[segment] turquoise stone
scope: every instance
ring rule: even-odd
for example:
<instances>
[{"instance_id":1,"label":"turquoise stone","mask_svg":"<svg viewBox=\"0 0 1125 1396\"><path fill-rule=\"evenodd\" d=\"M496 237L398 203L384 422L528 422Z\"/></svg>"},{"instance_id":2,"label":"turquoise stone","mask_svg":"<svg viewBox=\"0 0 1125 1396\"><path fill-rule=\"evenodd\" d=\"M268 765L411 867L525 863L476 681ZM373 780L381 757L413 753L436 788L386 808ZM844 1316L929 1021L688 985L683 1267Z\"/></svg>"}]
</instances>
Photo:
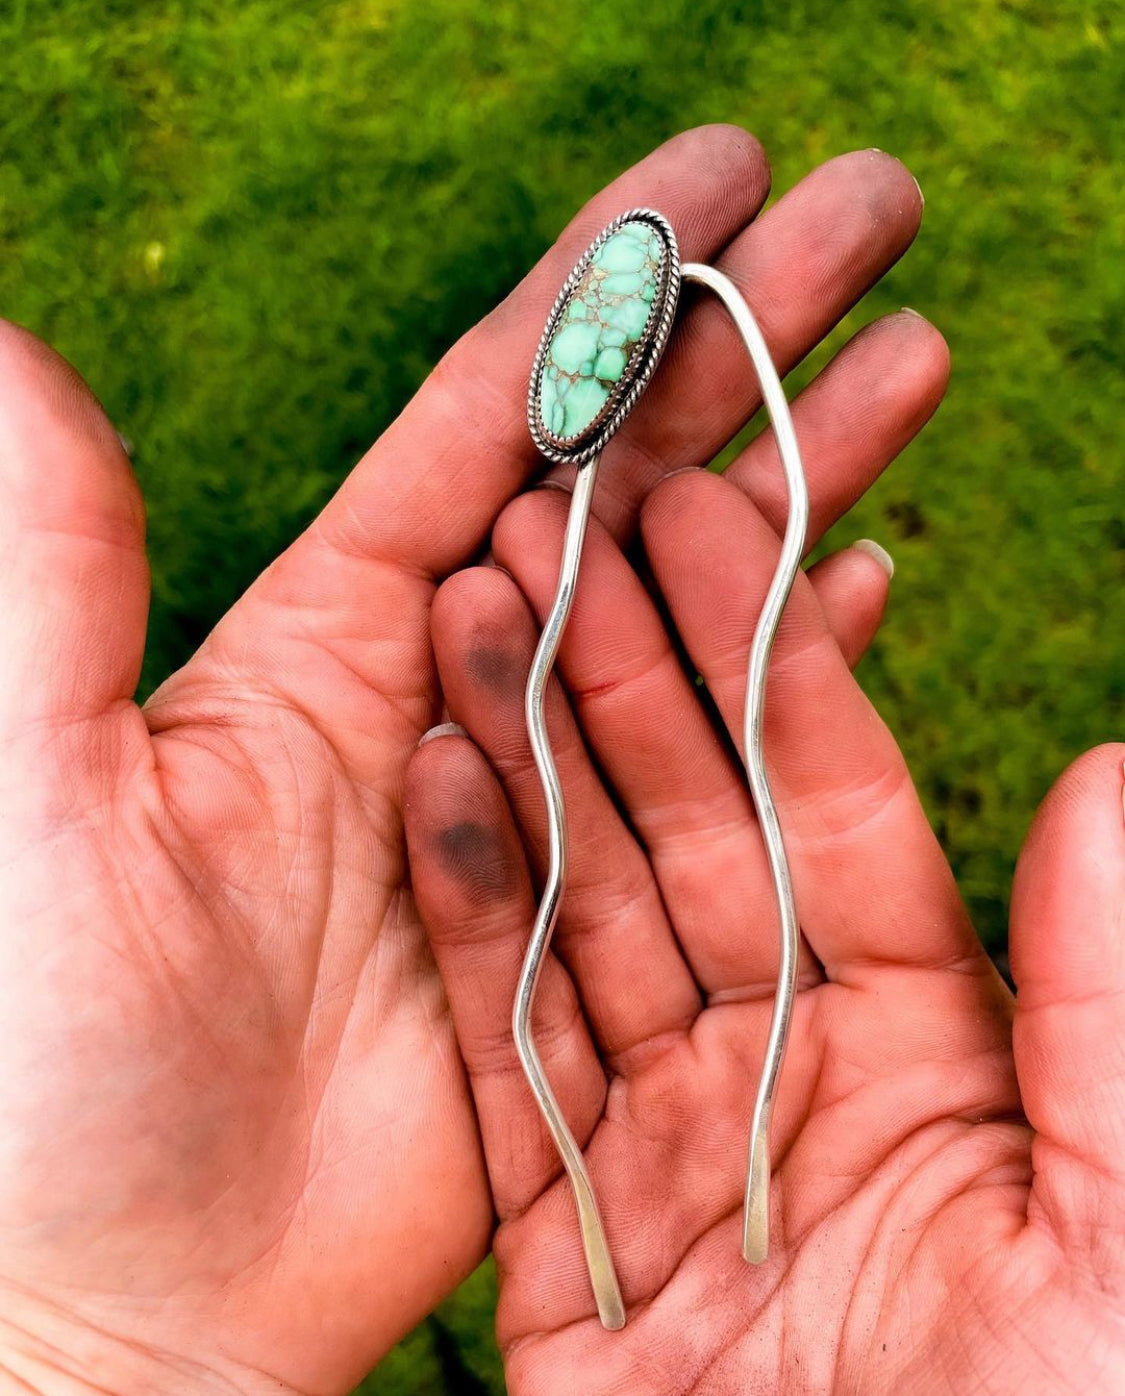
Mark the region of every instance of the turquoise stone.
<instances>
[{"instance_id":1,"label":"turquoise stone","mask_svg":"<svg viewBox=\"0 0 1125 1396\"><path fill-rule=\"evenodd\" d=\"M635 223L625 225L601 246L593 259L595 264L608 272L627 272L640 271L644 266L648 253L649 230L645 224Z\"/></svg>"},{"instance_id":2,"label":"turquoise stone","mask_svg":"<svg viewBox=\"0 0 1125 1396\"><path fill-rule=\"evenodd\" d=\"M538 393L539 418L551 434L563 440L578 436L595 421L624 374L647 328L658 289L664 243L648 223L636 221L624 224L598 248L558 318L545 355Z\"/></svg>"},{"instance_id":3,"label":"turquoise stone","mask_svg":"<svg viewBox=\"0 0 1125 1396\"><path fill-rule=\"evenodd\" d=\"M558 402L557 377L546 375L542 382L540 392L540 412L542 419L551 431L555 432L562 424L564 413Z\"/></svg>"},{"instance_id":4,"label":"turquoise stone","mask_svg":"<svg viewBox=\"0 0 1125 1396\"><path fill-rule=\"evenodd\" d=\"M582 428L573 425L578 422L587 425L596 417L609 397L610 389L597 379L591 376L582 378L574 383L567 395L563 421L563 435L572 435Z\"/></svg>"},{"instance_id":5,"label":"turquoise stone","mask_svg":"<svg viewBox=\"0 0 1125 1396\"><path fill-rule=\"evenodd\" d=\"M549 359L562 373L573 374L581 373L583 365L592 360L598 349L599 325L588 320L577 320L567 324L553 337Z\"/></svg>"},{"instance_id":6,"label":"turquoise stone","mask_svg":"<svg viewBox=\"0 0 1125 1396\"><path fill-rule=\"evenodd\" d=\"M608 294L627 295L632 296L639 295L645 283L643 272L617 273L609 275L603 280L602 287L603 291Z\"/></svg>"},{"instance_id":7,"label":"turquoise stone","mask_svg":"<svg viewBox=\"0 0 1125 1396\"><path fill-rule=\"evenodd\" d=\"M639 339L649 316L649 305L637 296L628 296L619 301L611 310L607 322L609 327L621 330L626 336L626 341Z\"/></svg>"},{"instance_id":8,"label":"turquoise stone","mask_svg":"<svg viewBox=\"0 0 1125 1396\"><path fill-rule=\"evenodd\" d=\"M595 376L602 381L615 382L620 378L625 368L626 358L624 351L620 348L614 347L609 347L602 350L592 368Z\"/></svg>"}]
</instances>

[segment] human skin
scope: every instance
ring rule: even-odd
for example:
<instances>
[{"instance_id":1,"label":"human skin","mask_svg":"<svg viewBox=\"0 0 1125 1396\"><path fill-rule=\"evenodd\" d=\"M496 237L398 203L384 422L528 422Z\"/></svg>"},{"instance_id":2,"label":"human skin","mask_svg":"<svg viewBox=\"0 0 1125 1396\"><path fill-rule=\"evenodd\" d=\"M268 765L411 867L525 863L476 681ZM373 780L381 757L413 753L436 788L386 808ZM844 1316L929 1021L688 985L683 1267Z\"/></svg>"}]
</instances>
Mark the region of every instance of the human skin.
<instances>
[{"instance_id":1,"label":"human skin","mask_svg":"<svg viewBox=\"0 0 1125 1396\"><path fill-rule=\"evenodd\" d=\"M539 1049L592 1172L629 1316L622 1333L601 1329L587 1277L570 1191L499 1022L511 1000L534 903L525 849L541 875L546 826L522 721L519 684L551 597L567 507L558 491L538 491L508 507L493 536L498 569L468 569L443 585L434 604L435 649L450 710L471 736L443 729L422 745L408 772L407 830L416 898L431 933L472 1084L498 1213L499 1335L512 1396L640 1396L644 1393L1099 1393L1125 1390L1125 938L1124 744L1092 751L1067 772L1041 809L1019 863L1010 932L1016 1001L976 938L896 745L851 675L848 649L810 577L799 577L777 639L769 680L764 737L800 905L803 945L792 1034L774 1117L770 1256L751 1267L740 1256L746 1138L776 980L776 910L767 865L737 756L720 736L650 595L606 531L593 528L560 671L549 721L569 802L573 861L565 916L536 1001ZM665 611L733 742L739 742L750 639L779 552L779 503L755 503L735 482L695 470L659 484L642 506L642 541ZM853 550L831 561L838 570L875 565Z\"/></svg>"},{"instance_id":2,"label":"human skin","mask_svg":"<svg viewBox=\"0 0 1125 1396\"><path fill-rule=\"evenodd\" d=\"M403 828L408 769L420 737L442 714L429 622L439 585L483 552L540 548L538 514L507 505L540 471L522 416L527 369L556 288L593 234L622 208L649 203L672 219L686 258L719 261L745 289L783 366L798 360L910 244L922 209L914 181L890 156L866 151L828 162L757 219L769 187L766 160L754 139L730 127L707 127L672 140L596 197L512 296L454 348L317 519L234 606L193 659L140 708L134 702L149 594L140 499L116 435L77 375L24 330L0 327L0 582L6 658L0 676L0 992L6 1040L0 1060L0 1389L16 1392L344 1392L486 1253L495 1221L482 1132L495 1185L496 1123L469 1082L447 1000L410 890ZM936 408L948 369L941 337L919 317L897 314L859 334L794 404L813 493L813 538L844 512ZM668 359L608 458L597 506L607 540L633 537L642 501L666 473L706 462L756 408L756 391L715 306L685 307ZM813 570L810 582L839 652L855 659L878 623L886 579L874 561L852 551ZM777 483L767 439L750 447L728 473L735 488L777 520ZM525 1256L559 1275L547 1229ZM439 740L422 747L410 780L452 745ZM569 1214L556 1202L559 1256L567 1255ZM506 1277L503 1321L511 1344L513 1288Z\"/></svg>"}]
</instances>

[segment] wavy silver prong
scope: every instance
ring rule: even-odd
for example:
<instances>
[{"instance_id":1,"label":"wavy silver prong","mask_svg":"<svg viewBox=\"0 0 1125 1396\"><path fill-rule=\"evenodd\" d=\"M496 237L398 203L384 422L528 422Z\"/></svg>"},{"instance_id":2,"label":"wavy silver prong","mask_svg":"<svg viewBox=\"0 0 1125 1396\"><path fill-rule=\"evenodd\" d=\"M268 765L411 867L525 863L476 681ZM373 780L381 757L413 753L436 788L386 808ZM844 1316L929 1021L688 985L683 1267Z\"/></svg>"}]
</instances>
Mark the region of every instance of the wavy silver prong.
<instances>
[{"instance_id":1,"label":"wavy silver prong","mask_svg":"<svg viewBox=\"0 0 1125 1396\"><path fill-rule=\"evenodd\" d=\"M546 796L549 837L548 874L519 981L513 1015L513 1031L520 1061L563 1163L574 1194L589 1273L601 1321L607 1329L620 1329L625 1323L624 1307L603 1225L581 1151L568 1126L544 1072L532 1035L531 1015L542 964L553 933L565 880L567 861L567 829L564 799L546 730L544 703L546 688L571 609L599 460L597 455L578 469L565 537L557 593L534 656L526 693L526 719L534 758Z\"/></svg>"},{"instance_id":2,"label":"wavy silver prong","mask_svg":"<svg viewBox=\"0 0 1125 1396\"><path fill-rule=\"evenodd\" d=\"M789 495L789 510L780 555L754 634L750 652L744 722L744 760L773 879L779 915L780 950L777 986L766 1049L752 1118L743 1223L742 1253L748 1262L761 1263L768 1257L770 1168L769 1135L773 1101L785 1053L796 990L800 929L790 870L777 811L765 766L763 742L764 705L770 654L785 605L798 572L805 547L809 513L807 485L789 407L773 360L756 320L735 284L721 272L702 264L684 264L684 281L703 285L718 295L731 317L750 356L775 433Z\"/></svg>"}]
</instances>

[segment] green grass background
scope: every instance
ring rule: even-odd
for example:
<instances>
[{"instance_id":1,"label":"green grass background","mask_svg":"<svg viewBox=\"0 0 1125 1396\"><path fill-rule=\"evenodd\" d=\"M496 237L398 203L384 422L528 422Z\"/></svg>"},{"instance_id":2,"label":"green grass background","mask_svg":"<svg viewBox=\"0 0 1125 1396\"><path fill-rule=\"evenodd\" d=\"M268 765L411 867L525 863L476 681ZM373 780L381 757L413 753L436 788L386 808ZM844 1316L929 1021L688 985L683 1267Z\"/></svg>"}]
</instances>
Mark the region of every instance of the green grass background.
<instances>
[{"instance_id":1,"label":"green grass background","mask_svg":"<svg viewBox=\"0 0 1125 1396\"><path fill-rule=\"evenodd\" d=\"M1117 0L787 0L621 0L615 5L529 5L518 0L171 3L167 0L8 0L0 5L0 312L35 329L76 363L131 441L149 508L155 591L145 688L184 659L242 588L310 517L451 341L507 290L590 192L670 133L705 120L744 122L766 142L780 191L820 160L852 147L880 146L902 157L918 175L929 204L917 247L792 381L795 388L860 324L907 303L937 321L952 344L955 373L947 403L930 429L830 539L836 546L866 533L885 543L899 565L886 626L861 675L900 736L983 935L1001 954L1012 862L1034 806L1068 758L1119 731L1125 652L1117 643L1125 599L1125 523L1120 423L1125 395L1125 220L1122 185L1125 16ZM362 1390L390 1395L503 1389L490 1332L492 1281L487 1267L390 1356Z\"/></svg>"}]
</instances>

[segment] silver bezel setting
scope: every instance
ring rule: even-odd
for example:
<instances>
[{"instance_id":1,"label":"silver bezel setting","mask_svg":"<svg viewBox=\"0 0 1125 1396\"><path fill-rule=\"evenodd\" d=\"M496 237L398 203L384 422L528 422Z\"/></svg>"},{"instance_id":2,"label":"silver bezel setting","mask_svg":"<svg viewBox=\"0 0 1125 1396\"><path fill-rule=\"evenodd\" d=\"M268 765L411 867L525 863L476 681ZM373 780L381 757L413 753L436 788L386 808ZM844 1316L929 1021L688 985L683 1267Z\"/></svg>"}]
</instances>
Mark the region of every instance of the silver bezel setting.
<instances>
[{"instance_id":1,"label":"silver bezel setting","mask_svg":"<svg viewBox=\"0 0 1125 1396\"><path fill-rule=\"evenodd\" d=\"M619 215L602 230L579 259L560 290L549 315L533 361L527 400L527 419L532 438L541 453L554 463L582 465L599 453L624 422L647 385L666 347L678 303L682 278L679 249L673 229L664 217L651 209L635 208ZM569 438L558 437L543 424L538 409L541 379L549 346L563 311L597 251L620 227L629 222L645 222L657 232L664 246L659 282L644 329L624 374L593 421L584 430Z\"/></svg>"}]
</instances>

